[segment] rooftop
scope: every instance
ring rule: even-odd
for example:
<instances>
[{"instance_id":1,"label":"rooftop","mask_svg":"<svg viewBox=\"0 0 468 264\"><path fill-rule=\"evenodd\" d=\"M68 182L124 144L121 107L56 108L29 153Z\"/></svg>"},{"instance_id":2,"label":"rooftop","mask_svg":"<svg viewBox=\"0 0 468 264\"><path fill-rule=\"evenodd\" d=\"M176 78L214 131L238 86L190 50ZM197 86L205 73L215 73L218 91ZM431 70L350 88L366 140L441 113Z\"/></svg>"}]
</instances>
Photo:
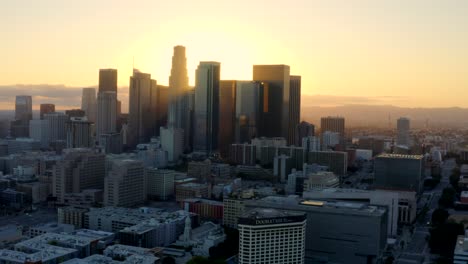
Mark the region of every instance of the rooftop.
<instances>
[{"instance_id":1,"label":"rooftop","mask_svg":"<svg viewBox=\"0 0 468 264\"><path fill-rule=\"evenodd\" d=\"M422 155L414 155L396 154L390 154L386 153L378 156L375 158L380 158L397 159L409 159L420 160L424 158L424 156Z\"/></svg>"}]
</instances>

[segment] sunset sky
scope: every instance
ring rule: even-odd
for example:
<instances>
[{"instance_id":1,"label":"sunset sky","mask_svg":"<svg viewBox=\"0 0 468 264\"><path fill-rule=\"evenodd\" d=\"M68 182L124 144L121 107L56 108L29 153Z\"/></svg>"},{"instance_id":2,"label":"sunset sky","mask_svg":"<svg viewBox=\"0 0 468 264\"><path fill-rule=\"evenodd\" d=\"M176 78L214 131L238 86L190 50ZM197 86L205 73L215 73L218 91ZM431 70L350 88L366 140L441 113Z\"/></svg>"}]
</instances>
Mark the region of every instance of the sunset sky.
<instances>
[{"instance_id":1,"label":"sunset sky","mask_svg":"<svg viewBox=\"0 0 468 264\"><path fill-rule=\"evenodd\" d=\"M372 101L400 106L431 107L468 106L468 0L238 0L234 1L216 0L149 0L145 1L89 0L15 0L0 2L0 86L23 84L62 84L72 87L84 87L97 85L99 68L118 68L120 86L128 86L134 58L136 68L149 73L161 84L167 85L174 44L187 46L189 78L193 86L195 68L200 60L221 61L221 79L252 79L252 64L289 64L293 74L303 75L302 94L366 98Z\"/></svg>"}]
</instances>

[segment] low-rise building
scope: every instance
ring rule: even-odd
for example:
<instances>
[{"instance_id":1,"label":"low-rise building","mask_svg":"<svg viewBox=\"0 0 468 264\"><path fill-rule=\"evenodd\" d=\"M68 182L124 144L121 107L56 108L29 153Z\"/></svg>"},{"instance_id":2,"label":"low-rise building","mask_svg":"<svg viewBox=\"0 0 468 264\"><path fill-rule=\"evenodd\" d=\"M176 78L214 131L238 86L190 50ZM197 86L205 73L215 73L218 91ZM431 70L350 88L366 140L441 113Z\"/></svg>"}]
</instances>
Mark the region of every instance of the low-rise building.
<instances>
[{"instance_id":1,"label":"low-rise building","mask_svg":"<svg viewBox=\"0 0 468 264\"><path fill-rule=\"evenodd\" d=\"M177 202L181 202L185 200L185 199L194 198L209 198L211 197L211 193L209 184L193 183L186 183L178 185L177 184L175 188L176 200Z\"/></svg>"},{"instance_id":2,"label":"low-rise building","mask_svg":"<svg viewBox=\"0 0 468 264\"><path fill-rule=\"evenodd\" d=\"M74 231L74 227L73 225L57 223L56 222L52 222L50 223L42 224L37 226L31 227L29 230L29 237L32 238L48 233L57 233L55 234L64 233L70 233Z\"/></svg>"},{"instance_id":3,"label":"low-rise building","mask_svg":"<svg viewBox=\"0 0 468 264\"><path fill-rule=\"evenodd\" d=\"M216 201L212 200L195 198L191 198L189 199L185 199L181 204L184 210L195 214L199 215L200 218L221 221L223 218L223 202Z\"/></svg>"}]
</instances>

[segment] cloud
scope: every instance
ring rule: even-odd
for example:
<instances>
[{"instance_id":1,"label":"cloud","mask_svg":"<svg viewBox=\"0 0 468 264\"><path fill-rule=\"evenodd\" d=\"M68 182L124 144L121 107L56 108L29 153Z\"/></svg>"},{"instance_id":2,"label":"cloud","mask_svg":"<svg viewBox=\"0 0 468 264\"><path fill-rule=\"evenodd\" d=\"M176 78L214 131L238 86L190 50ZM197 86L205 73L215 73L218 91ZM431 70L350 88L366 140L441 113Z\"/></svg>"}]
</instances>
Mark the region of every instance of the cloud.
<instances>
[{"instance_id":1,"label":"cloud","mask_svg":"<svg viewBox=\"0 0 468 264\"><path fill-rule=\"evenodd\" d=\"M14 109L15 96L20 95L28 95L32 96L33 102L33 109L39 109L39 105L43 103L50 103L55 104L57 110L61 110L75 108L79 108L81 104L82 87L73 87L62 85L51 85L46 84L42 85L0 85L0 107L3 109ZM118 98L124 102L128 102L128 87L118 87ZM126 103L125 105L124 109L126 109Z\"/></svg>"},{"instance_id":2,"label":"cloud","mask_svg":"<svg viewBox=\"0 0 468 264\"><path fill-rule=\"evenodd\" d=\"M301 99L301 106L304 107L311 106L332 107L348 105L389 105L401 103L406 101L409 99L406 97L392 96L376 96L372 97L358 96L347 96L325 95L319 95L321 94L311 95L303 94Z\"/></svg>"}]
</instances>

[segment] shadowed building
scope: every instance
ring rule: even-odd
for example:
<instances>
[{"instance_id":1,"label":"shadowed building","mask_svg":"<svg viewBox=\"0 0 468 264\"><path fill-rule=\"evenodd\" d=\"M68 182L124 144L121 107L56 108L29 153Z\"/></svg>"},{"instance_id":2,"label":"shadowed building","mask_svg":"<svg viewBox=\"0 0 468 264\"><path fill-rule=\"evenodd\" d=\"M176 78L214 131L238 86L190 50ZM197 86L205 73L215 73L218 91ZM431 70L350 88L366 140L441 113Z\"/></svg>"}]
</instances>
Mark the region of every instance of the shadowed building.
<instances>
[{"instance_id":1,"label":"shadowed building","mask_svg":"<svg viewBox=\"0 0 468 264\"><path fill-rule=\"evenodd\" d=\"M172 58L172 64L171 73L169 80L168 126L170 128L174 128L183 129L184 135L184 149L189 149L190 117L190 113L188 99L189 101L188 95L190 88L189 89L186 61L186 54L184 46L174 46L174 54Z\"/></svg>"},{"instance_id":2,"label":"shadowed building","mask_svg":"<svg viewBox=\"0 0 468 264\"><path fill-rule=\"evenodd\" d=\"M289 145L292 145L298 143L297 127L300 121L301 101L301 76L290 76L290 82L289 111L289 115L288 136L287 140Z\"/></svg>"},{"instance_id":3,"label":"shadowed building","mask_svg":"<svg viewBox=\"0 0 468 264\"><path fill-rule=\"evenodd\" d=\"M83 88L82 92L82 96L81 109L86 112L85 113L85 114L90 122L96 122L97 101L96 96L96 89L94 88Z\"/></svg>"},{"instance_id":4,"label":"shadowed building","mask_svg":"<svg viewBox=\"0 0 468 264\"><path fill-rule=\"evenodd\" d=\"M263 82L264 85L261 96L263 103L261 122L258 135L268 137L281 137L288 138L289 129L290 107L290 67L286 65L253 65L253 80L256 81Z\"/></svg>"},{"instance_id":5,"label":"shadowed building","mask_svg":"<svg viewBox=\"0 0 468 264\"><path fill-rule=\"evenodd\" d=\"M40 119L43 119L45 114L51 113L55 112L55 105L53 104L40 104Z\"/></svg>"},{"instance_id":6,"label":"shadowed building","mask_svg":"<svg viewBox=\"0 0 468 264\"><path fill-rule=\"evenodd\" d=\"M219 113L219 95L220 73L220 62L200 62L196 72L195 103L195 109L194 114L195 118L194 139L194 151L203 152L208 155L217 150L218 146Z\"/></svg>"},{"instance_id":7,"label":"shadowed building","mask_svg":"<svg viewBox=\"0 0 468 264\"><path fill-rule=\"evenodd\" d=\"M117 93L117 70L115 69L100 69L99 72L99 88L98 92L113 92Z\"/></svg>"},{"instance_id":8,"label":"shadowed building","mask_svg":"<svg viewBox=\"0 0 468 264\"><path fill-rule=\"evenodd\" d=\"M152 136L156 136L157 102L157 88L156 81L152 79L150 74L140 72L134 69L133 75L130 79L129 96L129 114L128 125L129 130L128 145L133 148L138 144L149 142Z\"/></svg>"}]
</instances>

